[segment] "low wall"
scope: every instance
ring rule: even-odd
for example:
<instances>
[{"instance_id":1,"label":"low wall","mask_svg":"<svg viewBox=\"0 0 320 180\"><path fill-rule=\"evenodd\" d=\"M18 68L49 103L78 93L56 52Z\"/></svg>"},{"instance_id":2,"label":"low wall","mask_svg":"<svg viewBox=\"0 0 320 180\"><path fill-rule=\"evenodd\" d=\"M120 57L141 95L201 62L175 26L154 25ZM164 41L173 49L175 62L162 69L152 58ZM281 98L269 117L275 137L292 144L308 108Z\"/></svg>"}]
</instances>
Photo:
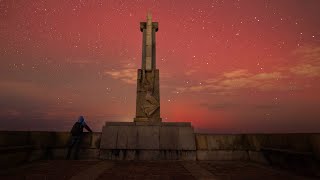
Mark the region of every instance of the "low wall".
<instances>
[{"instance_id":1,"label":"low wall","mask_svg":"<svg viewBox=\"0 0 320 180\"><path fill-rule=\"evenodd\" d=\"M297 159L299 163L309 164L314 162L310 160L320 160L320 134L244 134L228 135L206 134L195 134L196 150L196 160L244 160L267 164L286 164L288 159L293 162ZM25 162L42 159L64 159L67 152L66 146L69 140L70 134L66 132L36 132L0 131L0 167L10 167ZM101 133L85 133L82 145L79 154L81 159L95 159L99 158ZM176 152L168 152L173 154ZM290 159L292 156L294 159Z\"/></svg>"},{"instance_id":2,"label":"low wall","mask_svg":"<svg viewBox=\"0 0 320 180\"><path fill-rule=\"evenodd\" d=\"M263 163L267 161L263 155L267 151L285 151L298 154L309 154L316 159L320 159L320 134L245 134L227 135L205 134L196 134L197 160L249 160Z\"/></svg>"},{"instance_id":3,"label":"low wall","mask_svg":"<svg viewBox=\"0 0 320 180\"><path fill-rule=\"evenodd\" d=\"M64 132L38 132L32 131L28 132L16 131L0 131L0 167L10 167L18 165L22 163L43 159L64 159L66 156L67 150L67 146L70 137L70 133ZM101 133L84 133L84 135L81 147L79 154L80 159L97 159L99 155L99 150Z\"/></svg>"}]
</instances>

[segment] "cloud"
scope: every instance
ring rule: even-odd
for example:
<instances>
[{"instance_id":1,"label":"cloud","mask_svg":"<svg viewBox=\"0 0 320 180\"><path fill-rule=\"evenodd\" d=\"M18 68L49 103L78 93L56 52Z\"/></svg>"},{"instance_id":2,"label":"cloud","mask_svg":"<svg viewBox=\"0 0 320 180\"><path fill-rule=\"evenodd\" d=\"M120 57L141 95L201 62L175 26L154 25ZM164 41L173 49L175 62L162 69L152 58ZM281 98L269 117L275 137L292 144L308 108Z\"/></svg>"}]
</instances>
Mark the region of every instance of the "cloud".
<instances>
[{"instance_id":1,"label":"cloud","mask_svg":"<svg viewBox=\"0 0 320 180\"><path fill-rule=\"evenodd\" d=\"M185 73L186 76L189 76L197 72L197 70L193 69L189 69L191 70L187 70Z\"/></svg>"},{"instance_id":2,"label":"cloud","mask_svg":"<svg viewBox=\"0 0 320 180\"><path fill-rule=\"evenodd\" d=\"M250 72L246 69L239 69L232 71L222 73L221 75L214 78L206 79L202 81L204 83L189 86L181 87L177 87L175 91L182 92L194 92L221 95L233 94L240 90L246 90L251 89L259 91L271 91L275 90L282 91L295 90L299 90L295 87L289 86L282 80L292 78L305 78L320 77L320 47L306 46L307 47L296 49L298 50L293 51L294 58L298 60L298 63L282 67L275 67L272 71L268 72ZM191 74L190 72L186 74Z\"/></svg>"},{"instance_id":3,"label":"cloud","mask_svg":"<svg viewBox=\"0 0 320 180\"><path fill-rule=\"evenodd\" d=\"M250 74L248 74L248 70L244 69L238 69L240 70L236 70L231 72L227 72L223 74L224 77L229 78L235 78L242 77L246 77Z\"/></svg>"},{"instance_id":4,"label":"cloud","mask_svg":"<svg viewBox=\"0 0 320 180\"><path fill-rule=\"evenodd\" d=\"M291 68L290 69L291 72L296 75L304 76L309 77L313 77L320 76L320 66L308 64L300 64Z\"/></svg>"},{"instance_id":5,"label":"cloud","mask_svg":"<svg viewBox=\"0 0 320 180\"><path fill-rule=\"evenodd\" d=\"M109 71L105 71L105 74L111 76L112 78L120 80L128 84L135 84L137 80L137 69L129 68L127 69L113 70Z\"/></svg>"},{"instance_id":6,"label":"cloud","mask_svg":"<svg viewBox=\"0 0 320 180\"><path fill-rule=\"evenodd\" d=\"M261 73L249 73L248 70L242 69L224 73L216 78L206 79L203 83L186 87L180 87L176 88L176 91L181 92L197 92L214 94L223 95L227 94L231 94L238 90L255 88L256 89L263 91L278 89L281 84L277 81L286 77L279 72Z\"/></svg>"},{"instance_id":7,"label":"cloud","mask_svg":"<svg viewBox=\"0 0 320 180\"><path fill-rule=\"evenodd\" d=\"M299 48L292 53L299 59L300 63L297 64L289 69L290 72L296 75L304 77L319 77L320 75L320 47L310 46L311 45L300 48Z\"/></svg>"}]
</instances>

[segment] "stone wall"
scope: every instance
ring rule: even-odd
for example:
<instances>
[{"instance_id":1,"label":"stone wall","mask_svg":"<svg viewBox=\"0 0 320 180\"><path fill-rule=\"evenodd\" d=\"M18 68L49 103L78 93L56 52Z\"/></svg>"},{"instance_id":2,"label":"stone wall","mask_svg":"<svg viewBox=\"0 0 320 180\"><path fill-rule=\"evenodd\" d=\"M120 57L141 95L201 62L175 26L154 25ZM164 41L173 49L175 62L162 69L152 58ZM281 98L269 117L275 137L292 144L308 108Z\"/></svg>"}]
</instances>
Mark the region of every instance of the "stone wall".
<instances>
[{"instance_id":1,"label":"stone wall","mask_svg":"<svg viewBox=\"0 0 320 180\"><path fill-rule=\"evenodd\" d=\"M261 162L265 162L265 158L261 155L265 154L265 151L279 151L291 153L310 155L315 158L320 159L320 134L244 134L228 135L206 134L196 134L197 156L197 160L248 160Z\"/></svg>"},{"instance_id":2,"label":"stone wall","mask_svg":"<svg viewBox=\"0 0 320 180\"><path fill-rule=\"evenodd\" d=\"M66 155L67 151L67 145L70 137L70 133L64 132L40 132L32 131L28 132L14 131L0 131L0 167L9 167L21 164L21 163L28 162L41 159L64 159ZM79 154L81 159L94 159L98 158L99 154L99 150L101 133L85 133L82 144Z\"/></svg>"},{"instance_id":3,"label":"stone wall","mask_svg":"<svg viewBox=\"0 0 320 180\"><path fill-rule=\"evenodd\" d=\"M201 134L195 134L196 150L196 160L245 160L268 164L286 164L288 160L294 162L298 160L299 163L309 164L314 162L309 159L316 160L320 160L320 134L255 134L233 135ZM70 134L65 132L29 132L7 131L0 131L0 168L4 166L8 167L22 163L40 159L63 159L66 154L66 146L68 142ZM95 159L99 158L101 133L85 133L84 139L80 153L80 159ZM163 156L177 156L177 152L168 150L165 150ZM121 150L119 152L121 157Z\"/></svg>"},{"instance_id":4,"label":"stone wall","mask_svg":"<svg viewBox=\"0 0 320 180\"><path fill-rule=\"evenodd\" d=\"M100 158L110 160L196 160L196 153L195 136L193 128L190 123L172 122L171 123L165 122L157 122L153 123L145 122L128 122L124 123L114 122L107 122L103 128L102 133L100 151Z\"/></svg>"}]
</instances>

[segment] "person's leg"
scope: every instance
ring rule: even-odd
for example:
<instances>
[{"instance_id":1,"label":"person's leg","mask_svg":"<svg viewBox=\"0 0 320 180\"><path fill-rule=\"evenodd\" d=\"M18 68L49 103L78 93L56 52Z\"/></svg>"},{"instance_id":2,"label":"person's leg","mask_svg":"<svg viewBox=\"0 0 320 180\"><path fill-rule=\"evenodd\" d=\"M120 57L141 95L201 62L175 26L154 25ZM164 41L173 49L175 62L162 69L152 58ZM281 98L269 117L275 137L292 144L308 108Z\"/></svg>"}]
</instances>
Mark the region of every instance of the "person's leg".
<instances>
[{"instance_id":1,"label":"person's leg","mask_svg":"<svg viewBox=\"0 0 320 180\"><path fill-rule=\"evenodd\" d=\"M76 143L75 138L74 136L71 136L68 144L68 151L66 159L70 159L70 154L71 156L72 149L75 144Z\"/></svg>"},{"instance_id":2,"label":"person's leg","mask_svg":"<svg viewBox=\"0 0 320 180\"><path fill-rule=\"evenodd\" d=\"M77 160L78 159L78 155L80 148L82 140L82 136L78 136L76 141L75 144L75 148L74 159Z\"/></svg>"}]
</instances>

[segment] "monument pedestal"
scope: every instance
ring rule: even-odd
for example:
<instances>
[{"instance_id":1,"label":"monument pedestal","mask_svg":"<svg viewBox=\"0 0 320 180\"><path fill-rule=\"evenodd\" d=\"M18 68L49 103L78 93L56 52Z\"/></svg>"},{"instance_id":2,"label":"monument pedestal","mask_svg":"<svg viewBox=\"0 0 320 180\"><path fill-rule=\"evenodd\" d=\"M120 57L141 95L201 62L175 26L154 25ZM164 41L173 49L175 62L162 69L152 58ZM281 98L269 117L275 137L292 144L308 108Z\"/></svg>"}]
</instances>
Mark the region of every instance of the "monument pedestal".
<instances>
[{"instance_id":1,"label":"monument pedestal","mask_svg":"<svg viewBox=\"0 0 320 180\"><path fill-rule=\"evenodd\" d=\"M185 122L106 122L106 123L102 130L100 149L100 159L117 160L196 160L196 148L194 131L191 123Z\"/></svg>"}]
</instances>

